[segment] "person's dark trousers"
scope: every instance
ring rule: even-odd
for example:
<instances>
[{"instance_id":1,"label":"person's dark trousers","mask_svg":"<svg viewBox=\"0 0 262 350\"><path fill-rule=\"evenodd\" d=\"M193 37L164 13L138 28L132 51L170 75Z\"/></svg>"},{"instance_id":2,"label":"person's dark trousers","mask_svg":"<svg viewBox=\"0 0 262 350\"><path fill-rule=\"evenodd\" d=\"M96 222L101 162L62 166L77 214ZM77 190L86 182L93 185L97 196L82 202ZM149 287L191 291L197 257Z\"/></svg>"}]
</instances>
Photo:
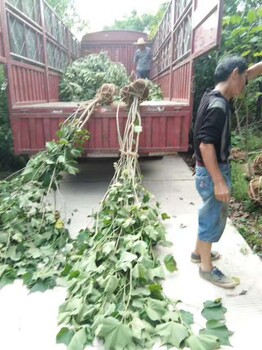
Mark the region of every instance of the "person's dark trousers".
<instances>
[{"instance_id":1,"label":"person's dark trousers","mask_svg":"<svg viewBox=\"0 0 262 350\"><path fill-rule=\"evenodd\" d=\"M144 71L137 71L137 78L145 79L149 79L150 71L151 70L146 70Z\"/></svg>"}]
</instances>

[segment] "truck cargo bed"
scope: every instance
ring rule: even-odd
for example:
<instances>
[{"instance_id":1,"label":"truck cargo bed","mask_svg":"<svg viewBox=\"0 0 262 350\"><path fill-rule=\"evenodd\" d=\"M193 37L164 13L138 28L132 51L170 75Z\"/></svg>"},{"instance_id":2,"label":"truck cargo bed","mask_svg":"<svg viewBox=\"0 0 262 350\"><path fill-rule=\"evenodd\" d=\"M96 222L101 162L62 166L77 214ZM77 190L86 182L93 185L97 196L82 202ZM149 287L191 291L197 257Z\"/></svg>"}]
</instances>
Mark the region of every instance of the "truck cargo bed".
<instances>
[{"instance_id":1,"label":"truck cargo bed","mask_svg":"<svg viewBox=\"0 0 262 350\"><path fill-rule=\"evenodd\" d=\"M188 137L187 132L191 121L190 118L191 113L190 106L182 101L164 101L146 101L141 104L141 111L143 131L141 135L139 153L142 155L154 155L169 154L181 151L186 151L188 147ZM70 114L77 110L80 103L72 102L54 102L50 103L41 103L18 105L14 106L12 112L12 126L15 131L16 135L14 142L14 146L16 154L30 154L35 153L45 148L46 142L55 139L59 124L65 120ZM91 136L85 146L85 152L84 156L115 156L119 154L119 148L117 136L116 119L117 104L99 107L88 122L86 127L90 132ZM123 130L128 111L126 107L123 103L120 108L119 119L121 131Z\"/></svg>"}]
</instances>

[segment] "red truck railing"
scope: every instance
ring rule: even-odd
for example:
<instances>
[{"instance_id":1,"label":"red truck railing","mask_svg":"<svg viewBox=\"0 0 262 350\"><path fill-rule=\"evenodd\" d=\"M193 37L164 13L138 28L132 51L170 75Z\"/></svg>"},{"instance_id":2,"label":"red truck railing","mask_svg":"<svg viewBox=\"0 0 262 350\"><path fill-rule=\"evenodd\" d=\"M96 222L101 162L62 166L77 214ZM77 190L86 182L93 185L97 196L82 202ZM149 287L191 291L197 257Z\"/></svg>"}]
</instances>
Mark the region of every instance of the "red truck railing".
<instances>
[{"instance_id":1,"label":"red truck railing","mask_svg":"<svg viewBox=\"0 0 262 350\"><path fill-rule=\"evenodd\" d=\"M193 59L207 52L220 43L221 37L221 28L223 4L223 0L211 0L207 1L193 0L172 0L169 5L164 17L163 18L153 42L153 49L155 58L152 73L152 79L158 82L161 86L164 92L165 97L171 100L180 101L189 103L191 96L193 73Z\"/></svg>"},{"instance_id":2,"label":"red truck railing","mask_svg":"<svg viewBox=\"0 0 262 350\"><path fill-rule=\"evenodd\" d=\"M161 23L158 31L154 39L153 46L155 58L152 73L152 78L158 82L169 99L183 101L189 103L191 92L191 87L190 80L192 76L192 61L190 58L192 34L192 12L193 2L190 0L179 0L170 2L169 6Z\"/></svg>"},{"instance_id":3,"label":"red truck railing","mask_svg":"<svg viewBox=\"0 0 262 350\"><path fill-rule=\"evenodd\" d=\"M3 48L3 37L8 39L9 45L6 45L4 52L5 61L7 65L9 85L9 95L11 106L25 103L29 103L58 101L59 97L59 84L61 73L71 61L79 57L80 53L80 44L59 18L44 0L31 0L30 2L22 0L1 0L1 20L0 47L0 56L1 54L1 45Z\"/></svg>"},{"instance_id":4,"label":"red truck railing","mask_svg":"<svg viewBox=\"0 0 262 350\"><path fill-rule=\"evenodd\" d=\"M133 69L133 59L135 52L137 48L134 44L134 42L137 42L138 38L142 37L147 41L147 34L142 32L137 31L123 30L109 30L107 31L103 31L92 33L87 34L82 38L81 43L81 56L84 57L92 53L99 53L102 51L106 52L112 61L117 62L121 62L126 68L129 74L130 74Z\"/></svg>"}]
</instances>

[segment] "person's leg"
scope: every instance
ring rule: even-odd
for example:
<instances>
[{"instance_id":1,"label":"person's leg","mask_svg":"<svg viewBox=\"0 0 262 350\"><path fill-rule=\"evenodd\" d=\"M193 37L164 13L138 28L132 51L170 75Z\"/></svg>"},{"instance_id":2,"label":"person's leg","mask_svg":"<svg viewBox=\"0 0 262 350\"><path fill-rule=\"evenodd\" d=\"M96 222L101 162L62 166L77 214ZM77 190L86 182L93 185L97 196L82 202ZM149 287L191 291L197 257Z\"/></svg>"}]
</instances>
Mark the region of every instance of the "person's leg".
<instances>
[{"instance_id":1,"label":"person's leg","mask_svg":"<svg viewBox=\"0 0 262 350\"><path fill-rule=\"evenodd\" d=\"M194 254L200 256L201 268L204 271L211 271L212 267L213 268L211 251L212 245L212 243L207 242L199 240L199 238L197 238L196 245L194 252Z\"/></svg>"},{"instance_id":2,"label":"person's leg","mask_svg":"<svg viewBox=\"0 0 262 350\"><path fill-rule=\"evenodd\" d=\"M196 167L196 187L203 201L203 206L199 209L198 218L199 227L198 230L198 236L196 242L195 249L193 253L194 254L200 257L201 267L202 271L211 271L213 267L211 257L212 237L210 236L210 232L213 226L211 209L212 211L212 204L214 196L212 180L206 168L202 167Z\"/></svg>"},{"instance_id":3,"label":"person's leg","mask_svg":"<svg viewBox=\"0 0 262 350\"><path fill-rule=\"evenodd\" d=\"M214 187L213 182L206 168L196 166L196 188L201 197L203 201L203 206L199 209L198 218L198 236L196 242L195 249L193 253L196 257L201 255L201 250L205 249L204 250L203 254L207 253L207 252L212 245L212 242L218 242L224 230L226 224L228 209L228 204L217 201L214 195ZM219 258L219 254L216 252L210 252L210 256L205 258L205 266L210 265L210 260L216 260ZM220 169L225 175L228 185L230 188L229 168L227 169Z\"/></svg>"},{"instance_id":4,"label":"person's leg","mask_svg":"<svg viewBox=\"0 0 262 350\"><path fill-rule=\"evenodd\" d=\"M144 79L149 79L150 74L150 70L148 70L144 72Z\"/></svg>"},{"instance_id":5,"label":"person's leg","mask_svg":"<svg viewBox=\"0 0 262 350\"><path fill-rule=\"evenodd\" d=\"M202 278L212 283L213 284L223 288L233 288L238 284L235 280L223 274L217 267L213 266L212 261L212 254L211 252L212 242L217 242L220 238L223 233L225 227L227 216L227 210L228 206L223 203L218 201L212 196L209 200L205 201L203 206L199 212L199 224L200 222L198 238L196 245L199 250L200 258L200 262L199 273ZM203 220L205 220L205 225L203 225Z\"/></svg>"},{"instance_id":6,"label":"person's leg","mask_svg":"<svg viewBox=\"0 0 262 350\"><path fill-rule=\"evenodd\" d=\"M200 256L201 267L203 271L211 271L212 267L212 260L216 260L220 255L216 252L211 252L212 243L219 241L224 231L226 223L228 210L228 204L217 201L212 191L210 197L208 198L204 195L208 192L203 191L200 189L199 193L202 194L203 204L199 210L198 223L198 236L196 242L194 253L195 254ZM203 178L200 183L200 186L208 183L207 179L203 180Z\"/></svg>"},{"instance_id":7,"label":"person's leg","mask_svg":"<svg viewBox=\"0 0 262 350\"><path fill-rule=\"evenodd\" d=\"M198 237L197 235L197 238L194 251L192 252L196 255L200 255L200 242L201 242Z\"/></svg>"},{"instance_id":8,"label":"person's leg","mask_svg":"<svg viewBox=\"0 0 262 350\"><path fill-rule=\"evenodd\" d=\"M201 262L200 249L200 245L202 242L202 240L201 242L197 236L197 238L195 248L193 252L191 254L191 262L195 263L199 263ZM210 255L211 261L215 261L221 258L221 254L220 256L219 252L211 250Z\"/></svg>"},{"instance_id":9,"label":"person's leg","mask_svg":"<svg viewBox=\"0 0 262 350\"><path fill-rule=\"evenodd\" d=\"M137 79L142 79L143 77L142 78L143 74L143 71L137 71Z\"/></svg>"},{"instance_id":10,"label":"person's leg","mask_svg":"<svg viewBox=\"0 0 262 350\"><path fill-rule=\"evenodd\" d=\"M150 71L138 71L137 73L137 77L141 79L147 79L145 78L149 79L149 75Z\"/></svg>"},{"instance_id":11,"label":"person's leg","mask_svg":"<svg viewBox=\"0 0 262 350\"><path fill-rule=\"evenodd\" d=\"M198 253L200 256L200 260L201 264L199 270L200 276L205 279L218 286L225 288L234 288L237 283L223 274L220 270L213 266L212 261L211 248L213 242L218 242L225 228L227 218L228 206L227 204L216 200L214 193L212 180L208 173L206 168L202 167L196 169L196 187L203 200L203 204L199 211L199 221L198 236L194 253ZM230 177L226 176L227 172L223 170L223 176L225 173L225 178L230 188Z\"/></svg>"}]
</instances>

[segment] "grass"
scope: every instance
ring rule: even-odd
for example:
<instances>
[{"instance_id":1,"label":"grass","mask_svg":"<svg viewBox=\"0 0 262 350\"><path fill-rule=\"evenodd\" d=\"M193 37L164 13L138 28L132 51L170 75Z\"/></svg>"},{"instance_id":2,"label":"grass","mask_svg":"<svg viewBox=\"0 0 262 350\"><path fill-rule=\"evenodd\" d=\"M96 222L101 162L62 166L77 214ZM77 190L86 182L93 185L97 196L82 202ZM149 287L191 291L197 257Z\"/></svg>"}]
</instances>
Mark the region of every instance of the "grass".
<instances>
[{"instance_id":1,"label":"grass","mask_svg":"<svg viewBox=\"0 0 262 350\"><path fill-rule=\"evenodd\" d=\"M236 134L234 131L232 134L232 146L235 147L245 150L247 149L248 152L258 151L262 151L262 131L256 130L258 131L251 131L253 130L247 132L243 132L243 134L242 135Z\"/></svg>"},{"instance_id":2,"label":"grass","mask_svg":"<svg viewBox=\"0 0 262 350\"><path fill-rule=\"evenodd\" d=\"M262 236L257 232L251 232L248 226L246 225L241 225L243 226L238 226L238 229L241 234L251 248L256 252L261 252L262 250ZM260 253L259 255L261 255Z\"/></svg>"},{"instance_id":3,"label":"grass","mask_svg":"<svg viewBox=\"0 0 262 350\"><path fill-rule=\"evenodd\" d=\"M248 168L248 164L242 162L232 161L232 182L233 188L232 193L235 200L244 204L245 208L248 212L252 212L255 208L253 203L250 199L248 195L249 182L247 179ZM256 157L261 151L262 154L262 130L257 130L251 129L247 131L243 130L242 135L236 134L234 131L232 134L232 146L241 149L242 151L246 150L251 153L248 157L248 163L251 165Z\"/></svg>"},{"instance_id":4,"label":"grass","mask_svg":"<svg viewBox=\"0 0 262 350\"><path fill-rule=\"evenodd\" d=\"M236 209L232 206L233 213L232 218L239 231L249 245L258 255L262 257L262 208L255 205L249 197L248 193L249 181L247 178L248 168L247 162L236 161L232 161L231 165L232 185L232 194L236 202L242 205ZM249 130L248 133L243 133L242 136L232 133L232 146L252 153L248 157L248 161L252 163L253 159L261 152L262 154L262 131L257 130L255 131ZM234 215L234 209L243 214L241 215Z\"/></svg>"},{"instance_id":5,"label":"grass","mask_svg":"<svg viewBox=\"0 0 262 350\"><path fill-rule=\"evenodd\" d=\"M236 162L232 162L231 167L232 182L233 186L232 193L235 199L236 200L240 202L244 202L249 200L248 191L249 183L246 178L245 172L243 164Z\"/></svg>"}]
</instances>

